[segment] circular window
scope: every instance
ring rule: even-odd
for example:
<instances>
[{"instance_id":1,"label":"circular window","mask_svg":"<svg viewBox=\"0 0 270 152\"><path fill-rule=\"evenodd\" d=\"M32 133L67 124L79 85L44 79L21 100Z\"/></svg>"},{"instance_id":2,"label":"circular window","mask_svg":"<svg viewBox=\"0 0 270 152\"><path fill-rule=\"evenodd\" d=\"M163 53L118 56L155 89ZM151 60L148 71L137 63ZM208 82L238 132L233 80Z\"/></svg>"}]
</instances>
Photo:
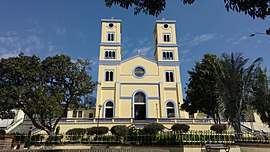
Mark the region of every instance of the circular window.
<instances>
[{"instance_id":1,"label":"circular window","mask_svg":"<svg viewBox=\"0 0 270 152\"><path fill-rule=\"evenodd\" d=\"M133 72L135 77L142 78L145 74L145 69L142 67L137 67L133 70L135 71Z\"/></svg>"},{"instance_id":2,"label":"circular window","mask_svg":"<svg viewBox=\"0 0 270 152\"><path fill-rule=\"evenodd\" d=\"M163 26L164 28L168 28L168 24L164 24Z\"/></svg>"},{"instance_id":3,"label":"circular window","mask_svg":"<svg viewBox=\"0 0 270 152\"><path fill-rule=\"evenodd\" d=\"M113 23L109 23L109 27L111 28L115 25Z\"/></svg>"}]
</instances>

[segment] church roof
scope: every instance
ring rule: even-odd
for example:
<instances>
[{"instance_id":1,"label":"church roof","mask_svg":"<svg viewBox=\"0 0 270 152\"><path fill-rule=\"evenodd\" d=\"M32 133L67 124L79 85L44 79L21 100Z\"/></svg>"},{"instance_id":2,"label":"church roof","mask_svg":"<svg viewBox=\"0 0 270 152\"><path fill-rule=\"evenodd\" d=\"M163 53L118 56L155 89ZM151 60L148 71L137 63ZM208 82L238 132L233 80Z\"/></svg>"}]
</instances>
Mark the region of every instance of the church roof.
<instances>
[{"instance_id":1,"label":"church roof","mask_svg":"<svg viewBox=\"0 0 270 152\"><path fill-rule=\"evenodd\" d=\"M121 61L121 64L129 61L139 57L154 63L157 63L157 61L150 59L140 54L138 54L134 56Z\"/></svg>"}]
</instances>

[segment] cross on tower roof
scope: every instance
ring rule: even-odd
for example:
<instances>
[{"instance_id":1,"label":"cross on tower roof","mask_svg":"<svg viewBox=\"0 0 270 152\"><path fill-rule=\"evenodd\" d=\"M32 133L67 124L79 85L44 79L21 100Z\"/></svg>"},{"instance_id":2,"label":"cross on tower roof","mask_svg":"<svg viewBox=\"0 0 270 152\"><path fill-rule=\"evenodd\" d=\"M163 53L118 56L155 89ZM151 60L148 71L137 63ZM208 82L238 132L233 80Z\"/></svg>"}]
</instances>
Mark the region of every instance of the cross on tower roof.
<instances>
[{"instance_id":1,"label":"cross on tower roof","mask_svg":"<svg viewBox=\"0 0 270 152\"><path fill-rule=\"evenodd\" d=\"M141 50L139 50L141 49L137 50L137 54L141 55L139 54L141 54Z\"/></svg>"}]
</instances>

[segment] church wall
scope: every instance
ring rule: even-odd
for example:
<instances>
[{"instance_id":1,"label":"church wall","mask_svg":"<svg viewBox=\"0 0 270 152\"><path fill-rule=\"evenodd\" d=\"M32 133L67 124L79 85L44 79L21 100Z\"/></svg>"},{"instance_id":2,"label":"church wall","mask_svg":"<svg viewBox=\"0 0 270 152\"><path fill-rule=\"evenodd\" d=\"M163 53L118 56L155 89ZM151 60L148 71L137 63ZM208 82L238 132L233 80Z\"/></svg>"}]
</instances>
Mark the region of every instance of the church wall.
<instances>
[{"instance_id":1,"label":"church wall","mask_svg":"<svg viewBox=\"0 0 270 152\"><path fill-rule=\"evenodd\" d=\"M159 109L160 111L159 104L159 100L157 99L149 99L148 102L148 110L149 108L148 113L148 118L158 118L159 116Z\"/></svg>"},{"instance_id":2,"label":"church wall","mask_svg":"<svg viewBox=\"0 0 270 152\"><path fill-rule=\"evenodd\" d=\"M131 111L132 103L131 99L121 99L119 103L121 106L121 108L119 110L119 118L131 118L132 116Z\"/></svg>"},{"instance_id":3,"label":"church wall","mask_svg":"<svg viewBox=\"0 0 270 152\"><path fill-rule=\"evenodd\" d=\"M159 97L159 89L158 84L147 84L143 85L133 84L126 84L128 85L122 84L121 87L121 91L120 93L122 97L132 97L135 92L139 90L143 91L144 92L145 92L147 97L157 97L155 98Z\"/></svg>"}]
</instances>

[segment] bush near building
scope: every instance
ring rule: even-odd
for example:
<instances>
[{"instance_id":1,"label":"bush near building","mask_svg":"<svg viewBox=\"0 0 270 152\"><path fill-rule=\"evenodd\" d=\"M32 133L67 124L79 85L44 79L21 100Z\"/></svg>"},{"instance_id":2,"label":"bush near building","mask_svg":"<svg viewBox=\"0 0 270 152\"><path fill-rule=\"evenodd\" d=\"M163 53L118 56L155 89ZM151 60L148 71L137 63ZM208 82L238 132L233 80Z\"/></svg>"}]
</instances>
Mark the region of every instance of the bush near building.
<instances>
[{"instance_id":1,"label":"bush near building","mask_svg":"<svg viewBox=\"0 0 270 152\"><path fill-rule=\"evenodd\" d=\"M147 134L154 135L158 133L158 132L163 130L165 128L162 124L156 123L149 123L151 124L147 124L143 129L144 133Z\"/></svg>"},{"instance_id":2,"label":"bush near building","mask_svg":"<svg viewBox=\"0 0 270 152\"><path fill-rule=\"evenodd\" d=\"M227 126L224 124L215 124L211 126L210 129L210 130L215 131L218 133L222 133L223 131L227 130Z\"/></svg>"},{"instance_id":3,"label":"bush near building","mask_svg":"<svg viewBox=\"0 0 270 152\"><path fill-rule=\"evenodd\" d=\"M127 127L124 125L115 125L117 126L113 126L111 129L111 133L116 136L123 136L127 135L128 131L129 131L128 127Z\"/></svg>"},{"instance_id":4,"label":"bush near building","mask_svg":"<svg viewBox=\"0 0 270 152\"><path fill-rule=\"evenodd\" d=\"M178 132L185 132L189 131L190 127L189 125L185 124L174 124L171 128L173 131Z\"/></svg>"},{"instance_id":5,"label":"bush near building","mask_svg":"<svg viewBox=\"0 0 270 152\"><path fill-rule=\"evenodd\" d=\"M94 134L99 135L107 134L109 130L108 127L93 127L91 128L87 128L86 131L87 135L96 135Z\"/></svg>"}]
</instances>

